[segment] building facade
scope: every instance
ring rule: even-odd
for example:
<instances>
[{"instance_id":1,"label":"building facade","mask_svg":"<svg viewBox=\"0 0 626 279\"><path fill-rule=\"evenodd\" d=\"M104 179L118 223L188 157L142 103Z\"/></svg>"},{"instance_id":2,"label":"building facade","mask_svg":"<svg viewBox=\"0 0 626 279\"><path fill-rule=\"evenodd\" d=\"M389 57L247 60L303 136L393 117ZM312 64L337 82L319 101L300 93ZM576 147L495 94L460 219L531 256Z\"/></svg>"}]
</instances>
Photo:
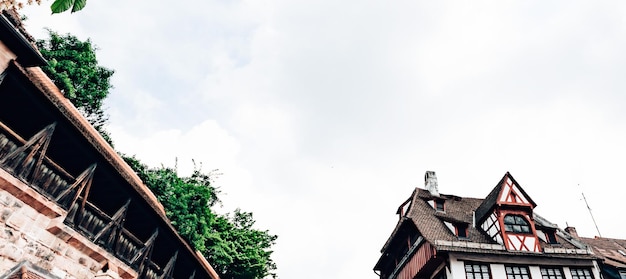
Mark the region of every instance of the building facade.
<instances>
[{"instance_id":1,"label":"building facade","mask_svg":"<svg viewBox=\"0 0 626 279\"><path fill-rule=\"evenodd\" d=\"M33 41L25 31L16 13L5 11L0 16L0 278L122 278L126 279L139 278L185 278L219 278L216 273L201 254L194 250L172 227L161 205L133 171L66 98L39 67L46 63L34 46Z\"/></svg>"},{"instance_id":2,"label":"building facade","mask_svg":"<svg viewBox=\"0 0 626 279\"><path fill-rule=\"evenodd\" d=\"M570 279L589 279L600 278L599 259L588 246L557 226L534 212L536 204L510 174L506 173L489 194L484 198L469 198L439 193L437 180L434 172L428 171L425 176L425 187L415 189L411 196L397 209L399 219L395 228L381 250L382 254L373 270L383 279Z\"/></svg>"}]
</instances>

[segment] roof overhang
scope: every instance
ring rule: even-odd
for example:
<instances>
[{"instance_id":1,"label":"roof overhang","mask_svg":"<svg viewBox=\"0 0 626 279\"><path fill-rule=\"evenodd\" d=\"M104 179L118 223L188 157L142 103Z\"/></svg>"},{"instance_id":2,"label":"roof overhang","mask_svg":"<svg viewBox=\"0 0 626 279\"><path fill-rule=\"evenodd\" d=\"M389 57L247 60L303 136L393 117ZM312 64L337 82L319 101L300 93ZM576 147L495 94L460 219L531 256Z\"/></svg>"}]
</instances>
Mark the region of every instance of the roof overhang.
<instances>
[{"instance_id":1,"label":"roof overhang","mask_svg":"<svg viewBox=\"0 0 626 279\"><path fill-rule=\"evenodd\" d=\"M149 189L144 185L136 174L63 95L42 71L39 67L24 68L14 60L6 70L6 75L0 84L0 120L15 132L25 138L29 138L44 127L52 123L57 123L50 145L46 154L52 160L74 176L78 175L90 165L96 163L95 177L88 200L108 215L113 215L128 199L132 199L124 227L144 242L157 229L159 230L152 259L162 267L177 250L178 254L175 272L183 277L189 277L187 273L197 269L196 278L218 278L216 273L206 262L176 231L167 218L161 205Z\"/></svg>"},{"instance_id":2,"label":"roof overhang","mask_svg":"<svg viewBox=\"0 0 626 279\"><path fill-rule=\"evenodd\" d=\"M8 48L17 55L18 62L26 67L39 66L47 65L47 61L43 58L36 48L29 42L23 34L21 34L4 14L0 14L0 41L7 45Z\"/></svg>"}]
</instances>

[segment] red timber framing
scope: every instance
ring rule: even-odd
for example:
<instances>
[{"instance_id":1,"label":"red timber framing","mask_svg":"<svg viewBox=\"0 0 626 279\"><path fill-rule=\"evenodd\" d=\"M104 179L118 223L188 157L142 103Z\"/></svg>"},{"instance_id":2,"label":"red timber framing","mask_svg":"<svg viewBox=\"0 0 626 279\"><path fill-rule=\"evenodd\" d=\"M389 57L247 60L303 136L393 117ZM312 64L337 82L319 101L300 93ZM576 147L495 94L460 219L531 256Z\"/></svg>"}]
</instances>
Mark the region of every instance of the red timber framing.
<instances>
[{"instance_id":1,"label":"red timber framing","mask_svg":"<svg viewBox=\"0 0 626 279\"><path fill-rule=\"evenodd\" d=\"M501 233L503 238L504 244L507 250L512 250L534 252L541 252L541 250L537 236L534 222L531 217L530 219L527 213L521 210L507 210L500 209L498 212L498 221L501 229ZM504 218L508 215L514 215L521 216L525 219L529 226L530 232L528 233L521 233L509 232L505 230Z\"/></svg>"},{"instance_id":2,"label":"red timber framing","mask_svg":"<svg viewBox=\"0 0 626 279\"><path fill-rule=\"evenodd\" d=\"M534 206L532 202L529 198L521 189L508 173L503 180L500 195L498 196L497 203L503 205L503 204L512 205L527 206L532 209Z\"/></svg>"}]
</instances>

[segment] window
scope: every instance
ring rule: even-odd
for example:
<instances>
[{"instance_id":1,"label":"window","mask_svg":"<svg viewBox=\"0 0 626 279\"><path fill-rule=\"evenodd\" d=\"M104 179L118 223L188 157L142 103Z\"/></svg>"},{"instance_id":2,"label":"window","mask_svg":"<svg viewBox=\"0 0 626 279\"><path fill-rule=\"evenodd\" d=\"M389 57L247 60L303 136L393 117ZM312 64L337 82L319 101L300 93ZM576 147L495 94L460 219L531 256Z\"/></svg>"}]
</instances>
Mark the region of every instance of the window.
<instances>
[{"instance_id":1,"label":"window","mask_svg":"<svg viewBox=\"0 0 626 279\"><path fill-rule=\"evenodd\" d=\"M530 279L530 275L529 272L528 267L522 266L506 266L505 268L507 276L507 279Z\"/></svg>"},{"instance_id":2,"label":"window","mask_svg":"<svg viewBox=\"0 0 626 279\"><path fill-rule=\"evenodd\" d=\"M554 231L546 231L545 233L547 241L550 244L558 244L558 242L556 238L556 235Z\"/></svg>"},{"instance_id":3,"label":"window","mask_svg":"<svg viewBox=\"0 0 626 279\"><path fill-rule=\"evenodd\" d=\"M505 230L506 232L521 233L531 233L530 227L528 222L525 217L524 217L520 215L506 215L504 218L504 222Z\"/></svg>"},{"instance_id":4,"label":"window","mask_svg":"<svg viewBox=\"0 0 626 279\"><path fill-rule=\"evenodd\" d=\"M491 278L490 274L489 265L485 264L475 263L466 263L465 266L466 278L469 279L489 279Z\"/></svg>"},{"instance_id":5,"label":"window","mask_svg":"<svg viewBox=\"0 0 626 279\"><path fill-rule=\"evenodd\" d=\"M458 224L454 227L456 227L457 236L460 238L464 239L468 238L467 230L468 228L468 224Z\"/></svg>"},{"instance_id":6,"label":"window","mask_svg":"<svg viewBox=\"0 0 626 279\"><path fill-rule=\"evenodd\" d=\"M560 268L542 267L540 269L542 277L542 279L564 279L562 271Z\"/></svg>"},{"instance_id":7,"label":"window","mask_svg":"<svg viewBox=\"0 0 626 279\"><path fill-rule=\"evenodd\" d=\"M436 211L445 211L444 204L444 200L439 199L435 199L435 207Z\"/></svg>"},{"instance_id":8,"label":"window","mask_svg":"<svg viewBox=\"0 0 626 279\"><path fill-rule=\"evenodd\" d=\"M593 277L589 268L570 268L571 273L572 275L572 279L593 279Z\"/></svg>"}]
</instances>

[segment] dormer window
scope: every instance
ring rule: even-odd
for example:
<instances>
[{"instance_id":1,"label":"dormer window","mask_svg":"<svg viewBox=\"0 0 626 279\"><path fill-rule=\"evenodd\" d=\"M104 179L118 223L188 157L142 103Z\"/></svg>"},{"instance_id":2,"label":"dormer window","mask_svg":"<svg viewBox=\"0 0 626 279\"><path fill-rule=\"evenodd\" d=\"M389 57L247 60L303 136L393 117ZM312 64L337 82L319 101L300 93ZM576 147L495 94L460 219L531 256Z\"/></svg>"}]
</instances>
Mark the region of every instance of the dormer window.
<instances>
[{"instance_id":1,"label":"dormer window","mask_svg":"<svg viewBox=\"0 0 626 279\"><path fill-rule=\"evenodd\" d=\"M504 227L506 232L519 233L531 233L530 226L526 218L521 215L517 215L509 214L504 217Z\"/></svg>"},{"instance_id":2,"label":"dormer window","mask_svg":"<svg viewBox=\"0 0 626 279\"><path fill-rule=\"evenodd\" d=\"M468 224L457 224L455 225L456 231L456 235L457 235L459 239L467 239L468 237Z\"/></svg>"},{"instance_id":3,"label":"dormer window","mask_svg":"<svg viewBox=\"0 0 626 279\"><path fill-rule=\"evenodd\" d=\"M440 212L444 212L445 210L444 204L444 200L442 199L435 199L435 207L436 211Z\"/></svg>"},{"instance_id":4,"label":"dormer window","mask_svg":"<svg viewBox=\"0 0 626 279\"><path fill-rule=\"evenodd\" d=\"M410 198L405 201L405 202L401 204L396 213L397 214L398 214L400 219L402 219L402 217L407 215L411 207L412 199Z\"/></svg>"},{"instance_id":5,"label":"dormer window","mask_svg":"<svg viewBox=\"0 0 626 279\"><path fill-rule=\"evenodd\" d=\"M558 244L555 231L546 231L545 233L547 242L550 244Z\"/></svg>"}]
</instances>

